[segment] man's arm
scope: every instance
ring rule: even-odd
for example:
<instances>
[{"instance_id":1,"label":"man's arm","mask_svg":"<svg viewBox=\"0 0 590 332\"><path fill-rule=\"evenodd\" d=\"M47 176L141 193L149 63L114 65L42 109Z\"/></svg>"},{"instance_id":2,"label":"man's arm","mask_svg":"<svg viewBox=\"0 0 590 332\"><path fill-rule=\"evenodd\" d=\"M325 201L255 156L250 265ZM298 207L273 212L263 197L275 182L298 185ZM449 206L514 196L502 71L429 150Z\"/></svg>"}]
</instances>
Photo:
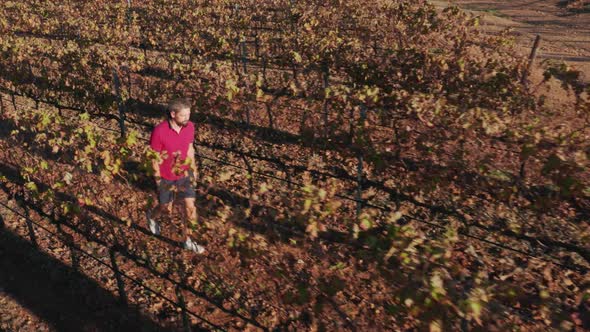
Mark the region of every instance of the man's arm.
<instances>
[{"instance_id":1,"label":"man's arm","mask_svg":"<svg viewBox=\"0 0 590 332\"><path fill-rule=\"evenodd\" d=\"M187 158L189 161L190 169L193 173L196 180L197 177L197 170L196 163L195 152L194 147L192 142L188 147Z\"/></svg>"},{"instance_id":2,"label":"man's arm","mask_svg":"<svg viewBox=\"0 0 590 332\"><path fill-rule=\"evenodd\" d=\"M154 173L154 177L157 184L160 179L161 179L160 166L159 158L156 158L152 160L152 166Z\"/></svg>"},{"instance_id":3,"label":"man's arm","mask_svg":"<svg viewBox=\"0 0 590 332\"><path fill-rule=\"evenodd\" d=\"M159 154L158 155L157 158L152 159L152 166L156 183L158 183L161 178L160 165L163 162L161 154L160 154L163 148L163 146L159 136L155 130L151 132L150 143L150 148Z\"/></svg>"}]
</instances>

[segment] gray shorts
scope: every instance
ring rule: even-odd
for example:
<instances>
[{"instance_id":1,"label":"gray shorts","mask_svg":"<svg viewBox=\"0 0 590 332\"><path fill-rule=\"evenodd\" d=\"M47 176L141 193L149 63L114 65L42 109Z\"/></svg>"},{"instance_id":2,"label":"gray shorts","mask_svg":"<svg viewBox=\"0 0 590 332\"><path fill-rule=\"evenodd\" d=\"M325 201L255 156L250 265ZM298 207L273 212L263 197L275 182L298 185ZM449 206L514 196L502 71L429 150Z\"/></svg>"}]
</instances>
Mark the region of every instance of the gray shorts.
<instances>
[{"instance_id":1,"label":"gray shorts","mask_svg":"<svg viewBox=\"0 0 590 332\"><path fill-rule=\"evenodd\" d=\"M189 198L196 198L196 193L191 183L191 178L187 176L177 180L171 180L161 179L158 183L158 196L160 204L167 204L172 202L176 198L180 199Z\"/></svg>"}]
</instances>

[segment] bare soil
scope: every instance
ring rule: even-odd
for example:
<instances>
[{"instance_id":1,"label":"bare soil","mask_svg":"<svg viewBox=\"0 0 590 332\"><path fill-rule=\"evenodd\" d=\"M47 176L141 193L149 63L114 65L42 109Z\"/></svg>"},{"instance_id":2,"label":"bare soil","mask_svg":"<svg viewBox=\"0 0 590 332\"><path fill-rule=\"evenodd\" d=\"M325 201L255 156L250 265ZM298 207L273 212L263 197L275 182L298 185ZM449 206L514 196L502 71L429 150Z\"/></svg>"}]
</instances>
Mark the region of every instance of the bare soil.
<instances>
[{"instance_id":1,"label":"bare soil","mask_svg":"<svg viewBox=\"0 0 590 332\"><path fill-rule=\"evenodd\" d=\"M538 64L545 59L552 59L563 60L569 65L583 72L583 80L590 83L590 11L575 11L567 8L564 0L523 0L501 1L477 0L459 0L457 1L432 1L435 5L442 8L451 5L456 5L465 10L481 17L481 25L485 31L495 33L508 28L514 29L512 33L516 38L517 50L523 56L529 56L536 35L541 35L541 42L538 54Z\"/></svg>"}]
</instances>

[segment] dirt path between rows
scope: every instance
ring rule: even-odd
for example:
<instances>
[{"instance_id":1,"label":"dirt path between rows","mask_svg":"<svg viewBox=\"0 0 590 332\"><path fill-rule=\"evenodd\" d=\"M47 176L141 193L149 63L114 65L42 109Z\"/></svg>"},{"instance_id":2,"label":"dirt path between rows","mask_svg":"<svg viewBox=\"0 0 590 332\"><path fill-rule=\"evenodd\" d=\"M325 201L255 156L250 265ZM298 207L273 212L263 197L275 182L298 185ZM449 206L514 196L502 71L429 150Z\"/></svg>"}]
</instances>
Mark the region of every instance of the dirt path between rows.
<instances>
[{"instance_id":1,"label":"dirt path between rows","mask_svg":"<svg viewBox=\"0 0 590 332\"><path fill-rule=\"evenodd\" d=\"M540 35L542 39L538 53L538 63L544 59L556 59L561 60L583 72L583 82L590 83L590 10L580 11L574 11L565 7L566 0L513 0L509 1L501 0L494 1L488 0L454 0L449 1L431 1L438 7L446 7L450 5L456 5L465 10L481 17L481 25L484 31L497 32L507 28L514 28L513 35L516 36L518 53L528 57L536 35Z\"/></svg>"}]
</instances>

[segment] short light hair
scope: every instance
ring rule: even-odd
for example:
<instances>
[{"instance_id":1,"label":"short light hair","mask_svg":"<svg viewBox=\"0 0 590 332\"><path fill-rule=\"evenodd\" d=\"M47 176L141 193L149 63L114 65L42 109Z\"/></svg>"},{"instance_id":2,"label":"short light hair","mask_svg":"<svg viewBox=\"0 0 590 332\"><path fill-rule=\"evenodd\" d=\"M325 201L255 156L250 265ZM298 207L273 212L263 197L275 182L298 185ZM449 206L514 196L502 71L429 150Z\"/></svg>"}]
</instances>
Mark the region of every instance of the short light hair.
<instances>
[{"instance_id":1,"label":"short light hair","mask_svg":"<svg viewBox=\"0 0 590 332\"><path fill-rule=\"evenodd\" d=\"M190 109L191 107L191 100L188 98L177 98L170 101L169 102L167 108L168 114L170 117L170 113L175 112L173 113L177 113L185 109Z\"/></svg>"}]
</instances>

